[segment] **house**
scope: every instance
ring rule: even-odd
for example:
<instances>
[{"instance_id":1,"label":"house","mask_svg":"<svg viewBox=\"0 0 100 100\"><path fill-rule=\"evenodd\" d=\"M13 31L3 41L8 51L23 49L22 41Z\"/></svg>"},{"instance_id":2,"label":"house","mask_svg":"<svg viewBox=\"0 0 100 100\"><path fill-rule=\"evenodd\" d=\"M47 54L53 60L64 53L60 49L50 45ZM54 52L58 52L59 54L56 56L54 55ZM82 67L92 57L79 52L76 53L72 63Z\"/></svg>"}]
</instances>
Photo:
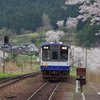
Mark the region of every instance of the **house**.
<instances>
[{"instance_id":1,"label":"house","mask_svg":"<svg viewBox=\"0 0 100 100\"><path fill-rule=\"evenodd\" d=\"M12 53L14 53L23 54L24 50L21 46L12 46Z\"/></svg>"},{"instance_id":2,"label":"house","mask_svg":"<svg viewBox=\"0 0 100 100\"><path fill-rule=\"evenodd\" d=\"M28 54L33 53L37 51L38 53L39 49L39 48L36 47L35 44L31 43L33 42L30 42L26 43L22 44L24 45L16 46L12 46L12 51L13 53L24 54Z\"/></svg>"},{"instance_id":3,"label":"house","mask_svg":"<svg viewBox=\"0 0 100 100\"><path fill-rule=\"evenodd\" d=\"M0 41L0 47L4 44L3 41Z\"/></svg>"},{"instance_id":4,"label":"house","mask_svg":"<svg viewBox=\"0 0 100 100\"><path fill-rule=\"evenodd\" d=\"M2 62L2 59L4 55L4 51L5 49L5 58L10 56L9 50L9 46L7 45L4 46L4 42L2 41L0 41L0 62ZM5 47L6 48L4 48L4 47Z\"/></svg>"},{"instance_id":5,"label":"house","mask_svg":"<svg viewBox=\"0 0 100 100\"><path fill-rule=\"evenodd\" d=\"M11 45L10 43L4 46L3 43L3 41L0 46L1 50L2 50L2 52L5 47L5 51L8 52L9 52L9 54L13 53L24 54L28 54L33 53L37 51L38 53L39 50L40 49L36 47L35 44L34 44L31 42L25 43L22 45L17 46L15 45Z\"/></svg>"},{"instance_id":6,"label":"house","mask_svg":"<svg viewBox=\"0 0 100 100\"><path fill-rule=\"evenodd\" d=\"M22 45L25 46L28 50L29 51L37 51L38 53L39 49L39 48L35 46L37 45L33 44L35 43L29 42Z\"/></svg>"},{"instance_id":7,"label":"house","mask_svg":"<svg viewBox=\"0 0 100 100\"><path fill-rule=\"evenodd\" d=\"M3 49L0 49L0 62L1 64L2 60L4 57L5 55L5 60L6 58L6 57L10 57L10 53L7 51L6 50L4 55L4 51Z\"/></svg>"}]
</instances>

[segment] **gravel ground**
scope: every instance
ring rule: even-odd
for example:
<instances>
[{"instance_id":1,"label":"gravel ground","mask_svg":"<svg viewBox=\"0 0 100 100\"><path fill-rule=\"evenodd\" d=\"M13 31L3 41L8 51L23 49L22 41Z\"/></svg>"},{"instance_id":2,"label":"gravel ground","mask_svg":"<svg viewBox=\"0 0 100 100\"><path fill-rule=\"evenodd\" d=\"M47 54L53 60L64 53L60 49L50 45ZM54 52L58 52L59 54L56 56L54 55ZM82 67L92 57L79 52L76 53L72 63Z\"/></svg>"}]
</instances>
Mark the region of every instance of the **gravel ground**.
<instances>
[{"instance_id":1,"label":"gravel ground","mask_svg":"<svg viewBox=\"0 0 100 100\"><path fill-rule=\"evenodd\" d=\"M0 98L1 98L0 100L26 100L26 98L42 85L45 81L46 83L46 80L42 79L41 75L37 75L37 76L22 80L13 84L13 85L8 86L2 89L0 89ZM69 77L66 81L62 82L56 92L55 97L54 95L53 100L61 100L63 96L64 92L74 92L74 84L73 84L74 82L72 81L76 79L70 76Z\"/></svg>"},{"instance_id":2,"label":"gravel ground","mask_svg":"<svg viewBox=\"0 0 100 100\"><path fill-rule=\"evenodd\" d=\"M1 98L0 100L27 100L27 99L30 95L31 94L37 89L45 82L47 81L43 79L42 79L41 75L37 75L37 76L22 80L13 84L14 85L11 85L3 89L0 89L0 98ZM67 92L75 92L75 78L71 76L69 76L67 80L62 82L56 91L55 95L54 95L52 100L62 100L63 96L64 93ZM45 90L44 92L46 92Z\"/></svg>"},{"instance_id":3,"label":"gravel ground","mask_svg":"<svg viewBox=\"0 0 100 100\"><path fill-rule=\"evenodd\" d=\"M27 90L31 91L32 89L36 89L38 87L45 82L42 80L41 75L40 75L33 77L21 80L22 81L17 82L12 85L6 87L2 89L0 89L0 100L13 100L10 98L17 97L15 98L20 97L17 99L14 98L14 100L24 100L26 99L22 99L22 96L24 96L23 93L29 91ZM21 94L21 97L20 96Z\"/></svg>"},{"instance_id":4,"label":"gravel ground","mask_svg":"<svg viewBox=\"0 0 100 100\"><path fill-rule=\"evenodd\" d=\"M43 79L42 79L41 75L39 75L25 79L22 80L13 84L13 85L8 86L4 88L0 89L0 100L27 100L27 99L30 95L31 94L43 84L45 84L43 83L47 81ZM54 95L52 100L62 100L63 96L65 92L70 92L75 93L75 84L76 78L75 76L71 76L71 75L65 80L67 81L63 81L60 85L56 91L55 95ZM91 84L87 82L88 83L84 86L83 87L83 92L85 93L92 94L96 94L97 92L95 89L95 87L91 85Z\"/></svg>"},{"instance_id":5,"label":"gravel ground","mask_svg":"<svg viewBox=\"0 0 100 100\"><path fill-rule=\"evenodd\" d=\"M26 79L20 80L22 81L17 82L12 85L6 87L2 89L0 89L0 100L27 100L27 99L30 95L31 94L43 84L45 84L43 83L47 81L43 79L42 79L41 75L36 75L38 76L28 78ZM71 76L69 76L66 81L63 81L60 85L56 91L55 95L54 95L52 100L62 100L63 96L65 92L70 92L75 93L75 77ZM83 86L83 92L85 93L92 94L96 94L96 90L95 92L94 89L90 88L92 87L88 85L91 85L87 83L87 85L85 86ZM46 92L45 90L44 92Z\"/></svg>"}]
</instances>

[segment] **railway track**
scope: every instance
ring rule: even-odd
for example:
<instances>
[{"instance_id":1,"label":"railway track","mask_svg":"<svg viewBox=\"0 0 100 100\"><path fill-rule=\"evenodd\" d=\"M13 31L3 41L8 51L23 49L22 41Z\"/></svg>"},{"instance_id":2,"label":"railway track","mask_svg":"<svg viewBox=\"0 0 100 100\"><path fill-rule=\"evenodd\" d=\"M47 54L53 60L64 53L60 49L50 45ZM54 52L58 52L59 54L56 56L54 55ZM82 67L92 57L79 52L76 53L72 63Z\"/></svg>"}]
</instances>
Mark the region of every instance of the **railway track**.
<instances>
[{"instance_id":1,"label":"railway track","mask_svg":"<svg viewBox=\"0 0 100 100\"><path fill-rule=\"evenodd\" d=\"M34 75L39 75L40 73L41 72L37 72L33 73L30 73L22 75L15 76L6 78L0 78L0 88L2 88L6 86L21 80L26 78L36 76Z\"/></svg>"},{"instance_id":2,"label":"railway track","mask_svg":"<svg viewBox=\"0 0 100 100\"><path fill-rule=\"evenodd\" d=\"M48 81L44 84L30 96L27 100L51 100L53 95L54 95L54 94L58 87L61 82L62 81L60 81L56 83L51 83ZM44 92L44 91L47 91L45 95ZM52 89L51 90L51 88L52 88Z\"/></svg>"}]
</instances>

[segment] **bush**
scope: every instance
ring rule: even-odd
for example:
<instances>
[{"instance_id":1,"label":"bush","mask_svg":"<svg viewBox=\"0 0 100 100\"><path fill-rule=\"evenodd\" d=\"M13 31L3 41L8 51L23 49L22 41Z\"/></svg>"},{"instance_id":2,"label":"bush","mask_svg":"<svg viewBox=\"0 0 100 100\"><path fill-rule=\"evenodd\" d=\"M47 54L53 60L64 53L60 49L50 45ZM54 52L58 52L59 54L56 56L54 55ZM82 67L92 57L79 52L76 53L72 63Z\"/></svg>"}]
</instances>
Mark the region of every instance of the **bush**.
<instances>
[{"instance_id":1,"label":"bush","mask_svg":"<svg viewBox=\"0 0 100 100\"><path fill-rule=\"evenodd\" d=\"M17 60L18 54L17 53L13 53L13 61L15 62Z\"/></svg>"}]
</instances>

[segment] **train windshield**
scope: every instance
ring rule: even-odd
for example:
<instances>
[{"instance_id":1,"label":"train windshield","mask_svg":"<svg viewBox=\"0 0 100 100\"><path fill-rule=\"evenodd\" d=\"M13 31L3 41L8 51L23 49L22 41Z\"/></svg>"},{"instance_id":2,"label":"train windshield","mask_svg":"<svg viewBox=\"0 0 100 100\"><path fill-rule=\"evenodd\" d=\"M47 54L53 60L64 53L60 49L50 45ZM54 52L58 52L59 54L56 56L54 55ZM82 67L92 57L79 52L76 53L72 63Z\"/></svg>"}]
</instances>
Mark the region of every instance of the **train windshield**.
<instances>
[{"instance_id":1,"label":"train windshield","mask_svg":"<svg viewBox=\"0 0 100 100\"><path fill-rule=\"evenodd\" d=\"M62 61L64 62L68 61L68 47L66 46L61 46L53 45L50 45L42 47L42 60L45 61L59 61L57 62Z\"/></svg>"},{"instance_id":2,"label":"train windshield","mask_svg":"<svg viewBox=\"0 0 100 100\"><path fill-rule=\"evenodd\" d=\"M60 51L60 57L61 61L67 61L68 59L68 47L64 46L61 46Z\"/></svg>"},{"instance_id":3,"label":"train windshield","mask_svg":"<svg viewBox=\"0 0 100 100\"><path fill-rule=\"evenodd\" d=\"M42 49L42 59L45 61L49 61L51 59L50 54L51 56L50 50L50 46L44 46Z\"/></svg>"}]
</instances>

